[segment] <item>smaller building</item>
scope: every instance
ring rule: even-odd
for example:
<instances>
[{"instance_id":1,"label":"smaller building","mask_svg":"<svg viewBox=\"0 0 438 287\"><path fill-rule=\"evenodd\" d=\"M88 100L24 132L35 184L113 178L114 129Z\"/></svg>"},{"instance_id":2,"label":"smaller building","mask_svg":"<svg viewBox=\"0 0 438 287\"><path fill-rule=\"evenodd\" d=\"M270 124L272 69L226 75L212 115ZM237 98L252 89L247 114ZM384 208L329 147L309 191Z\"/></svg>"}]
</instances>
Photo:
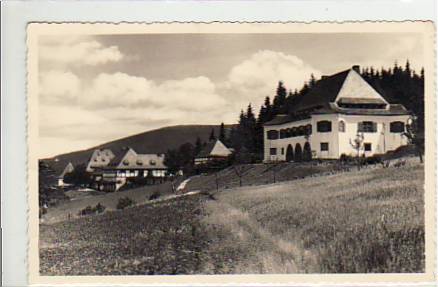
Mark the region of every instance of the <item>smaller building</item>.
<instances>
[{"instance_id":1,"label":"smaller building","mask_svg":"<svg viewBox=\"0 0 438 287\"><path fill-rule=\"evenodd\" d=\"M217 141L212 141L208 143L207 144L200 152L195 158L194 163L196 165L205 164L212 161L217 160L227 160L228 158L232 153L232 149L226 147L220 140L215 140Z\"/></svg>"},{"instance_id":2,"label":"smaller building","mask_svg":"<svg viewBox=\"0 0 438 287\"><path fill-rule=\"evenodd\" d=\"M129 182L140 184L154 184L164 182L167 174L167 168L164 164L164 154L138 154L130 147L126 152L114 157L108 165L95 170L93 173L93 186L95 189L107 191L116 191Z\"/></svg>"},{"instance_id":3,"label":"smaller building","mask_svg":"<svg viewBox=\"0 0 438 287\"><path fill-rule=\"evenodd\" d=\"M65 167L61 173L58 177L58 186L64 186L64 177L65 175L70 173L74 171L74 167L72 163L70 161Z\"/></svg>"}]
</instances>

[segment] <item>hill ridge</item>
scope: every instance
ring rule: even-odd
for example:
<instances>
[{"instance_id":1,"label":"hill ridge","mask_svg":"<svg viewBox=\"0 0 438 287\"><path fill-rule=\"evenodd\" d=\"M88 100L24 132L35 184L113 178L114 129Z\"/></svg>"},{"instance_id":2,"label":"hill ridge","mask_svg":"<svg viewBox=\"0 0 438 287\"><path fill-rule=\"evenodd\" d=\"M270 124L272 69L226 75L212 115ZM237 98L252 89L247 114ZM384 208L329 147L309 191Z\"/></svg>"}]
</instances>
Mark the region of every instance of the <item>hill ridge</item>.
<instances>
[{"instance_id":1,"label":"hill ridge","mask_svg":"<svg viewBox=\"0 0 438 287\"><path fill-rule=\"evenodd\" d=\"M99 149L108 148L112 150L115 155L120 154L124 147L128 146L140 153L164 153L169 149L178 148L181 144L189 142L194 144L198 136L204 142L208 141L212 128L217 136L219 133L220 125L201 125L179 125L167 126L120 138L103 143L89 148L56 155L50 158L41 159L46 162L57 172L61 172L68 162L72 162L75 166L86 162L95 149ZM226 129L230 129L233 125L225 125Z\"/></svg>"}]
</instances>

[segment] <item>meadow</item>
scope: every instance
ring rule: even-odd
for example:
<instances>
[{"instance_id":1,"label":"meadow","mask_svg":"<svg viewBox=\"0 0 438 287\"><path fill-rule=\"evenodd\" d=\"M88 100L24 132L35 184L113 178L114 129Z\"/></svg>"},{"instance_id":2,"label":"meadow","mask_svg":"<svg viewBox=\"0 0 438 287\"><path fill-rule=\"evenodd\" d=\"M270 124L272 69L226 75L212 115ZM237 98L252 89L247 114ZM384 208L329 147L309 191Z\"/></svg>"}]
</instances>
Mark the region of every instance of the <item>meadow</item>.
<instances>
[{"instance_id":1,"label":"meadow","mask_svg":"<svg viewBox=\"0 0 438 287\"><path fill-rule=\"evenodd\" d=\"M219 260L217 266L212 265L211 273L339 273L424 272L424 166L419 164L416 159L409 159L406 165L401 167L375 168L304 179L291 182L255 187L245 187L215 194L217 200L206 203L206 215L203 219L210 233L216 233L214 244L210 245L210 256L225 257L234 264L223 269Z\"/></svg>"},{"instance_id":2,"label":"meadow","mask_svg":"<svg viewBox=\"0 0 438 287\"><path fill-rule=\"evenodd\" d=\"M214 193L213 183L205 190L210 190L210 197L202 193L145 205L49 224L40 224L40 271L42 275L188 274L275 273L334 273L379 272L424 272L424 165L418 163L417 159L410 158L404 166L378 167L347 171L329 175L323 175L264 185L223 188ZM197 186L202 177L191 183Z\"/></svg>"}]
</instances>

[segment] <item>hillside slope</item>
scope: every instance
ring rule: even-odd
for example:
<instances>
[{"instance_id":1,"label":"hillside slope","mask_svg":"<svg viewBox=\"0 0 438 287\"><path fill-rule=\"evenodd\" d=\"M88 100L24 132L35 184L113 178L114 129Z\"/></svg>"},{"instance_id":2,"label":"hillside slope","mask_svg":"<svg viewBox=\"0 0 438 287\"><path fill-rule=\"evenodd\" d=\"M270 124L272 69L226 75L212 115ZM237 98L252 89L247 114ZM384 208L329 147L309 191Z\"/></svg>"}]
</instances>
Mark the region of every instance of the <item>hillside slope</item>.
<instances>
[{"instance_id":1,"label":"hillside slope","mask_svg":"<svg viewBox=\"0 0 438 287\"><path fill-rule=\"evenodd\" d=\"M98 148L109 148L116 154L122 153L123 148L129 146L139 153L164 153L169 149L178 148L182 143L190 142L194 144L198 136L204 142L208 140L211 131L213 127L216 135L218 135L220 126L218 125L181 125L179 126L174 126L166 127L150 131L119 139L109 142L84 150L58 155L53 158L46 160L55 171L61 172L68 162L72 162L75 165L86 162L89 158L94 150ZM54 161L55 157L59 161Z\"/></svg>"},{"instance_id":2,"label":"hillside slope","mask_svg":"<svg viewBox=\"0 0 438 287\"><path fill-rule=\"evenodd\" d=\"M117 275L140 274L212 274L293 273L424 272L424 165L410 158L404 167L372 168L273 184L227 189L214 194L215 200L209 200L201 194L161 203L155 206L145 205L47 225L40 224L40 258L42 275Z\"/></svg>"}]
</instances>

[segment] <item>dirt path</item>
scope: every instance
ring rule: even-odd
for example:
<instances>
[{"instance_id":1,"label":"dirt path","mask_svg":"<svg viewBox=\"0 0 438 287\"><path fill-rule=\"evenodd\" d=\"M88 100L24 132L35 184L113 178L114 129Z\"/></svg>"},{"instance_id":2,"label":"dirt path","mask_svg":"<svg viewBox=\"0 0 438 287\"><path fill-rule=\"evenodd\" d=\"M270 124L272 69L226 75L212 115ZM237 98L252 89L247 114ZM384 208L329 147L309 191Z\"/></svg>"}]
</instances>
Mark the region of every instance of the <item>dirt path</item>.
<instances>
[{"instance_id":1,"label":"dirt path","mask_svg":"<svg viewBox=\"0 0 438 287\"><path fill-rule=\"evenodd\" d=\"M220 201L210 201L206 206L207 215L203 222L209 226L209 231L216 234L217 241L213 242L210 246L209 252L212 258L225 262L225 264L212 262L209 267L208 273L237 273L241 274L292 273L298 273L309 272L306 266L315 266L310 261L315 260L311 253L292 241L285 240L271 233L246 212L231 205Z\"/></svg>"}]
</instances>

